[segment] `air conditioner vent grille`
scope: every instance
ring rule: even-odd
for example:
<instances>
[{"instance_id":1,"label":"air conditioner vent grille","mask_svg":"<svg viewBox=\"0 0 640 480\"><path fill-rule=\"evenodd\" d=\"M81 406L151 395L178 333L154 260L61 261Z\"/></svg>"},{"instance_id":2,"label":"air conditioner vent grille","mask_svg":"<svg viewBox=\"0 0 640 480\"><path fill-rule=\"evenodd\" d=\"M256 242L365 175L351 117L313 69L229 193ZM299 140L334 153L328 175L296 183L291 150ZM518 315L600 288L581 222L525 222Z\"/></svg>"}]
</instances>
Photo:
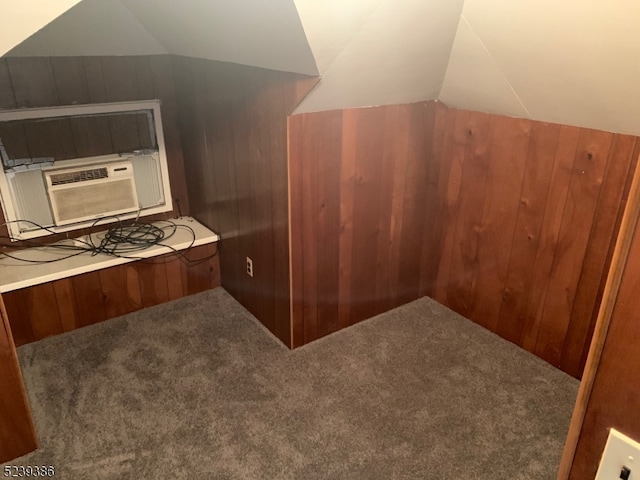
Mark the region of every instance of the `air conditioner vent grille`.
<instances>
[{"instance_id":1,"label":"air conditioner vent grille","mask_svg":"<svg viewBox=\"0 0 640 480\"><path fill-rule=\"evenodd\" d=\"M106 167L101 168L91 169L50 175L51 186L75 183L99 179L106 178L108 177L108 172Z\"/></svg>"}]
</instances>

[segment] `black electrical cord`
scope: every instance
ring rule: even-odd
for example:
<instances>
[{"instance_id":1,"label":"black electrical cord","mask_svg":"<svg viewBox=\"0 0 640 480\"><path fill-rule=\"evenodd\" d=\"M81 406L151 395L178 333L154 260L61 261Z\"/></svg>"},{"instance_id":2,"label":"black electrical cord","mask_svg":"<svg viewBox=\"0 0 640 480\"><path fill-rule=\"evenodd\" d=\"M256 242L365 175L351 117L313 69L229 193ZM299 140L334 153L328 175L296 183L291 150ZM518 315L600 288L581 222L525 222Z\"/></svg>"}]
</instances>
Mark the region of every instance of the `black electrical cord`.
<instances>
[{"instance_id":1,"label":"black electrical cord","mask_svg":"<svg viewBox=\"0 0 640 480\"><path fill-rule=\"evenodd\" d=\"M138 218L127 224L123 223L119 217L113 216L97 220L91 225L92 229L107 219L115 219L117 224L107 230L103 238L100 234L87 235L85 240L79 238L74 240L75 244L61 243L70 238L48 244L31 240L20 240L25 244L31 247L46 247L74 252L54 259L42 260L35 260L17 256L13 253L2 252L2 254L17 261L35 264L46 264L65 260L88 252L92 255L103 254L114 257L135 260L145 260L153 262L154 258L142 258L132 255L154 246L166 247L171 252L163 255L171 255L175 256L188 265L197 265L207 261L216 256L218 252L217 247L214 254L198 259L189 259L186 255L194 246L196 239L195 231L190 227L185 225L179 225L172 221L168 220L159 221L154 224L146 223L138 223ZM189 231L191 238L190 243L186 248L178 250L164 242L171 238L179 229ZM2 227L12 223L27 223L53 234L57 233L48 228L28 220L18 220L2 223ZM0 236L0 239L16 240L9 236ZM0 243L0 247L9 247L10 245Z\"/></svg>"}]
</instances>

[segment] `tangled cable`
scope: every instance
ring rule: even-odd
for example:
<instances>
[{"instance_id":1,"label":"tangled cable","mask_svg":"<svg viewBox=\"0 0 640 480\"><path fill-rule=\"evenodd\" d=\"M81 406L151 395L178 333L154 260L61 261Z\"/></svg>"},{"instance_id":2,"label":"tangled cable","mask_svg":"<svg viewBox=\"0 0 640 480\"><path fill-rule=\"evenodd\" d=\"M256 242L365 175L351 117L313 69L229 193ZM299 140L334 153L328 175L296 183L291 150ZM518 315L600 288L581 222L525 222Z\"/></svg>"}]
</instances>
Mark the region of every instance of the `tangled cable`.
<instances>
[{"instance_id":1,"label":"tangled cable","mask_svg":"<svg viewBox=\"0 0 640 480\"><path fill-rule=\"evenodd\" d=\"M100 233L74 239L74 243L65 243L70 239L64 239L60 241L48 244L30 240L22 240L23 244L32 247L45 247L72 252L67 255L51 259L43 260L31 259L15 255L16 252L9 253L1 252L6 256L15 260L28 263L43 264L61 261L85 253L93 255L103 254L120 258L140 260L139 256L132 255L155 246L161 246L170 250L172 254L179 257L183 261L192 265L204 262L216 256L218 250L212 255L194 260L187 257L187 253L194 245L196 238L194 230L187 225L180 225L168 220L158 221L154 224L148 223L138 223L137 218L131 223L125 224L117 217L108 217L116 219L117 224L106 231L103 237ZM173 237L179 228L190 232L191 239L190 243L185 249L177 250L164 242ZM28 223L51 233L57 233L48 228L26 220L17 220L16 222ZM104 218L93 223L92 227L97 226ZM14 240L9 236L0 236L0 238ZM1 225L6 225L13 222L8 222ZM10 246L5 244L0 246Z\"/></svg>"}]
</instances>

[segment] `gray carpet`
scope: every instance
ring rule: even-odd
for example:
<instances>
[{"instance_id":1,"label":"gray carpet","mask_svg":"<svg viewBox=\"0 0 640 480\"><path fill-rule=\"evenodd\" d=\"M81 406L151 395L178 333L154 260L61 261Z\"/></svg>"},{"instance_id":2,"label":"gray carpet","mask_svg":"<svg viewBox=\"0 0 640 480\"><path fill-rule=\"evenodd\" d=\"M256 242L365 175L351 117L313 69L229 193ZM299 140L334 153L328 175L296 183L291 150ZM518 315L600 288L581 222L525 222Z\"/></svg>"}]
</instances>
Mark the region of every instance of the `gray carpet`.
<instances>
[{"instance_id":1,"label":"gray carpet","mask_svg":"<svg viewBox=\"0 0 640 480\"><path fill-rule=\"evenodd\" d=\"M422 299L290 352L221 288L21 347L19 354L42 448L11 463L25 465L54 465L59 479L485 479L554 479L579 382L427 298Z\"/></svg>"}]
</instances>

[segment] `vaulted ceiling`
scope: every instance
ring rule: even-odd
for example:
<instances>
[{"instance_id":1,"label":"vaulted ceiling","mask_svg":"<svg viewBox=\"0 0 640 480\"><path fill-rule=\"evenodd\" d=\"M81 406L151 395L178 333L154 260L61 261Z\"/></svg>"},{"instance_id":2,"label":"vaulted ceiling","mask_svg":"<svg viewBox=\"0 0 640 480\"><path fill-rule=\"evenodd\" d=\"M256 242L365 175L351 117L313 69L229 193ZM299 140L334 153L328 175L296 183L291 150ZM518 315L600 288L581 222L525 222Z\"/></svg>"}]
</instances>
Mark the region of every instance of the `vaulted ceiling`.
<instances>
[{"instance_id":1,"label":"vaulted ceiling","mask_svg":"<svg viewBox=\"0 0 640 480\"><path fill-rule=\"evenodd\" d=\"M218 60L323 77L317 88L295 110L301 112L438 99L450 106L625 133L640 134L640 29L636 26L640 15L640 3L633 0L584 0L572 3L547 0L250 0L81 0L22 0L3 7L6 28L0 43L0 53L13 56L110 55L174 54Z\"/></svg>"}]
</instances>

